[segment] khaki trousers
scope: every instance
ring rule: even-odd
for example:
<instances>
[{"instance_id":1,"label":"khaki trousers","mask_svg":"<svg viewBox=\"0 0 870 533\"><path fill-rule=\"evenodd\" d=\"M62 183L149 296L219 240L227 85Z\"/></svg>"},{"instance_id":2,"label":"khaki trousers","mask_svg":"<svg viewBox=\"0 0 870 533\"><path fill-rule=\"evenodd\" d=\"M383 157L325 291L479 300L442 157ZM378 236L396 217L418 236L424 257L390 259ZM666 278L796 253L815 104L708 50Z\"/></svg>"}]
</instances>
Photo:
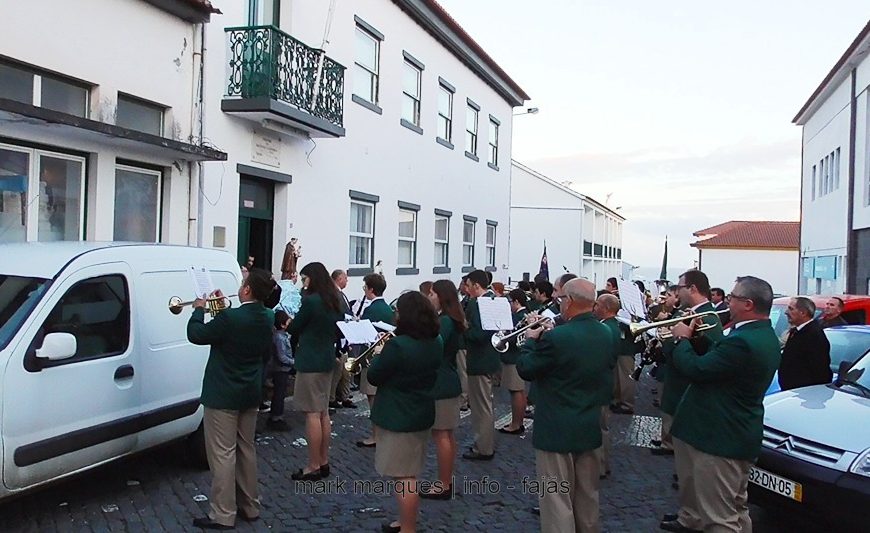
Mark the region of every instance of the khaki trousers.
<instances>
[{"instance_id":1,"label":"khaki trousers","mask_svg":"<svg viewBox=\"0 0 870 533\"><path fill-rule=\"evenodd\" d=\"M752 523L749 513L747 488L751 463L749 461L726 458L708 454L674 438L675 446L684 446L691 466L692 478L690 490L694 490L700 522L697 528L709 533L724 533L729 532L752 533ZM680 478L681 492L684 481Z\"/></svg>"},{"instance_id":2,"label":"khaki trousers","mask_svg":"<svg viewBox=\"0 0 870 533\"><path fill-rule=\"evenodd\" d=\"M204 426L206 450L209 467L213 477L211 488L209 518L218 523L229 526L234 525L238 508L248 517L255 517L259 515L259 503L257 491L256 452L254 441L258 408L241 411L214 409L206 407L204 411Z\"/></svg>"},{"instance_id":3,"label":"khaki trousers","mask_svg":"<svg viewBox=\"0 0 870 533\"><path fill-rule=\"evenodd\" d=\"M671 433L671 428L673 421L673 417L666 413L662 412L662 417L661 434L660 438L661 442L661 448L672 450L674 449L673 439Z\"/></svg>"},{"instance_id":4,"label":"khaki trousers","mask_svg":"<svg viewBox=\"0 0 870 533\"><path fill-rule=\"evenodd\" d=\"M636 393L636 382L630 378L635 366L635 359L634 355L620 355L617 359L617 364L614 369L615 375L615 399L617 403L632 409L634 408Z\"/></svg>"},{"instance_id":5,"label":"khaki trousers","mask_svg":"<svg viewBox=\"0 0 870 533\"><path fill-rule=\"evenodd\" d=\"M474 438L473 450L480 454L491 456L494 452L494 442L495 434L492 398L492 380L490 375L470 375L468 379L468 390L469 404L471 411L471 421Z\"/></svg>"},{"instance_id":6,"label":"khaki trousers","mask_svg":"<svg viewBox=\"0 0 870 533\"><path fill-rule=\"evenodd\" d=\"M610 410L608 406L603 406L601 409L600 424L602 439L602 446L595 450L599 461L599 472L600 476L606 476L610 471L609 458L611 454L611 445L609 435L609 422Z\"/></svg>"},{"instance_id":7,"label":"khaki trousers","mask_svg":"<svg viewBox=\"0 0 870 533\"><path fill-rule=\"evenodd\" d=\"M460 406L468 406L469 404L468 384L467 363L467 352L464 348L457 351L457 368L461 384Z\"/></svg>"},{"instance_id":8,"label":"khaki trousers","mask_svg":"<svg viewBox=\"0 0 870 533\"><path fill-rule=\"evenodd\" d=\"M673 439L672 443L674 452L674 463L679 485L678 496L679 509L678 514L678 521L687 528L698 530L702 529L701 520L698 510L698 502L696 498L694 471L692 467L690 446L679 439ZM665 415L669 418L672 423L672 417ZM664 447L664 439L662 447Z\"/></svg>"},{"instance_id":9,"label":"khaki trousers","mask_svg":"<svg viewBox=\"0 0 870 533\"><path fill-rule=\"evenodd\" d=\"M330 390L330 402L335 401L338 399L343 400L348 399L348 396L343 393L341 394L336 394L340 384L343 392L348 373L344 366L349 356L345 353L340 357L335 359L335 365L333 369Z\"/></svg>"},{"instance_id":10,"label":"khaki trousers","mask_svg":"<svg viewBox=\"0 0 870 533\"><path fill-rule=\"evenodd\" d=\"M541 532L546 533L566 533L570 532L595 533L600 532L599 515L599 477L598 459L595 451L580 453L557 453L535 450L536 469L539 480L546 484L555 482L559 490L543 490L540 496L540 513Z\"/></svg>"}]
</instances>

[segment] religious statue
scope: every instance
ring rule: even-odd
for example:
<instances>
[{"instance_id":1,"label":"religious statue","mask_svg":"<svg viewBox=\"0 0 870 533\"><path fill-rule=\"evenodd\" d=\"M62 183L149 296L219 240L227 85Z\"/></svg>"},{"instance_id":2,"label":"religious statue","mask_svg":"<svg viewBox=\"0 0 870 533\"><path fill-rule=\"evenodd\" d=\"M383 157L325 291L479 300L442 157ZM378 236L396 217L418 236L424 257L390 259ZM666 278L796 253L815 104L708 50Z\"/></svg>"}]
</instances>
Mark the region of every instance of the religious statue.
<instances>
[{"instance_id":1,"label":"religious statue","mask_svg":"<svg viewBox=\"0 0 870 533\"><path fill-rule=\"evenodd\" d=\"M297 272L297 266L298 258L301 257L301 245L298 244L298 239L293 236L286 245L281 267L281 279L286 280L291 279L291 276Z\"/></svg>"}]
</instances>

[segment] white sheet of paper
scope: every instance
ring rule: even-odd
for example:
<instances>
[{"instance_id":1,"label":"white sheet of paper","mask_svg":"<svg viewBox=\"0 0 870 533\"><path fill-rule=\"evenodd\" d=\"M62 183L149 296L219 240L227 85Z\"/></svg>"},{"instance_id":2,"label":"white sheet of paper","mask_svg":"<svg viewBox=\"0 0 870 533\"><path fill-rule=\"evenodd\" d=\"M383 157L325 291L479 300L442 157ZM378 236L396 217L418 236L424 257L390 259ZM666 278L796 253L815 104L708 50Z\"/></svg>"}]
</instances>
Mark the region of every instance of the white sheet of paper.
<instances>
[{"instance_id":1,"label":"white sheet of paper","mask_svg":"<svg viewBox=\"0 0 870 533\"><path fill-rule=\"evenodd\" d=\"M555 313L551 310L548 308L549 309L545 309L542 313L540 313L541 316L546 318L553 319L556 317L556 313Z\"/></svg>"},{"instance_id":2,"label":"white sheet of paper","mask_svg":"<svg viewBox=\"0 0 870 533\"><path fill-rule=\"evenodd\" d=\"M205 267L199 266L201 267L190 266L188 269L193 283L195 296L199 298L205 295L210 295L215 289L210 273Z\"/></svg>"},{"instance_id":3,"label":"white sheet of paper","mask_svg":"<svg viewBox=\"0 0 870 533\"><path fill-rule=\"evenodd\" d=\"M335 323L340 330L349 344L370 344L375 342L379 336L378 332L369 320L354 321L340 321Z\"/></svg>"},{"instance_id":4,"label":"white sheet of paper","mask_svg":"<svg viewBox=\"0 0 870 533\"><path fill-rule=\"evenodd\" d=\"M644 300L637 286L632 282L620 279L617 279L621 307L633 316L640 318L646 318L646 308L644 304Z\"/></svg>"},{"instance_id":5,"label":"white sheet of paper","mask_svg":"<svg viewBox=\"0 0 870 533\"><path fill-rule=\"evenodd\" d=\"M501 297L492 298L487 296L477 298L478 307L481 321L482 329L486 331L508 331L514 329L510 305L507 298Z\"/></svg>"},{"instance_id":6,"label":"white sheet of paper","mask_svg":"<svg viewBox=\"0 0 870 533\"><path fill-rule=\"evenodd\" d=\"M395 331L396 327L388 323L380 321L372 322L372 324L375 328L383 331L390 332Z\"/></svg>"}]
</instances>

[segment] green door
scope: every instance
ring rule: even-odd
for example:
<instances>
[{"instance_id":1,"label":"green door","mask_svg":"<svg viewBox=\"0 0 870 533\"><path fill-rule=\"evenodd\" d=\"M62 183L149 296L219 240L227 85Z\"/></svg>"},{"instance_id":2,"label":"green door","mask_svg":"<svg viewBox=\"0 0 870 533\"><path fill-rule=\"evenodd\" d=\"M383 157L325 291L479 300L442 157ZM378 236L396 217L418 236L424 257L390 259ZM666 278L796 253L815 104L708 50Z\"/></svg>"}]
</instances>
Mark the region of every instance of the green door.
<instances>
[{"instance_id":1,"label":"green door","mask_svg":"<svg viewBox=\"0 0 870 533\"><path fill-rule=\"evenodd\" d=\"M274 206L274 186L272 182L243 175L240 180L239 199L239 224L237 256L239 264L244 264L249 256L254 256L254 267L271 270L272 266L273 226L272 226Z\"/></svg>"}]
</instances>

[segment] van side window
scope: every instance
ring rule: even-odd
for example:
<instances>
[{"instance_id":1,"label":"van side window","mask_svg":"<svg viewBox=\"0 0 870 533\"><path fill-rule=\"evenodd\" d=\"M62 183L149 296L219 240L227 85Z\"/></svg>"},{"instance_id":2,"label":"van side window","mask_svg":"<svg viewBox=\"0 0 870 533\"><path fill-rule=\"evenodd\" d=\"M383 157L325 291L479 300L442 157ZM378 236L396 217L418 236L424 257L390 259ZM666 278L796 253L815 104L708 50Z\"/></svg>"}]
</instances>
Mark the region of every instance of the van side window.
<instances>
[{"instance_id":1,"label":"van side window","mask_svg":"<svg viewBox=\"0 0 870 533\"><path fill-rule=\"evenodd\" d=\"M44 335L57 332L71 333L76 337L77 349L74 357L55 363L64 364L84 360L121 354L126 351L129 344L130 330L130 315L128 289L125 278L121 275L107 275L81 281L73 285L56 305L43 325L41 332Z\"/></svg>"}]
</instances>

